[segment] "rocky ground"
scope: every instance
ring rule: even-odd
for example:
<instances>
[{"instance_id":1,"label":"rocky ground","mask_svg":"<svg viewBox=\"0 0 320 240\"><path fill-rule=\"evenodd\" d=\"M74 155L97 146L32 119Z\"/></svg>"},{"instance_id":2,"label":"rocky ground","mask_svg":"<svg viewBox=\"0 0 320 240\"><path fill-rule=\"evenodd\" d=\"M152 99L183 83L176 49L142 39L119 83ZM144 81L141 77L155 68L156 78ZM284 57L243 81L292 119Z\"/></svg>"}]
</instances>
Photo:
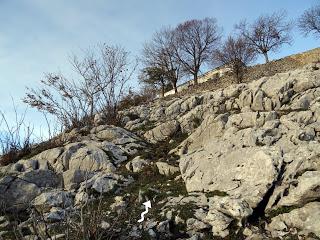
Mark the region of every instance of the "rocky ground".
<instances>
[{"instance_id":1,"label":"rocky ground","mask_svg":"<svg viewBox=\"0 0 320 240\"><path fill-rule=\"evenodd\" d=\"M0 168L0 200L2 212L0 219L0 239L63 239L233 239L320 239L320 71L317 66L306 66L303 68L242 84L236 84L220 90L204 92L168 100L160 100L122 111L123 128L105 125L103 118L97 115L95 119L96 127L92 128L75 129L64 135L65 142L63 146L47 150L27 159L22 159L16 163ZM137 223L144 209L143 202L151 200L152 208L145 216L145 221Z\"/></svg>"}]
</instances>

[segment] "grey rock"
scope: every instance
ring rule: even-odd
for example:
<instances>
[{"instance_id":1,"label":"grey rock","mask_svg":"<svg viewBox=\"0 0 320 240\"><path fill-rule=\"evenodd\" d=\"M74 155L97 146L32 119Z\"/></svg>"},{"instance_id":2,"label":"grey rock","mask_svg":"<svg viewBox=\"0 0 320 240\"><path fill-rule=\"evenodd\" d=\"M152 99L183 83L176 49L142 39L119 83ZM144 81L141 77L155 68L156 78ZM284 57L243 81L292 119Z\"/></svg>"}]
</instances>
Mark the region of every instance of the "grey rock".
<instances>
[{"instance_id":1,"label":"grey rock","mask_svg":"<svg viewBox=\"0 0 320 240\"><path fill-rule=\"evenodd\" d=\"M320 202L313 202L307 204L301 208L295 209L288 213L281 214L273 218L271 222L267 227L267 228L271 233L273 237L280 237L289 233L290 232L290 228L294 228L299 229L300 234L304 234L306 237L310 233L314 234L318 237L320 237L320 224L319 220L320 208Z\"/></svg>"},{"instance_id":2,"label":"grey rock","mask_svg":"<svg viewBox=\"0 0 320 240\"><path fill-rule=\"evenodd\" d=\"M62 186L62 181L61 177L49 170L34 170L32 171L24 172L16 176L7 176L1 179L0 180L0 203L4 206L9 210L23 210L29 207L32 200L42 192L46 188L56 188Z\"/></svg>"},{"instance_id":3,"label":"grey rock","mask_svg":"<svg viewBox=\"0 0 320 240\"><path fill-rule=\"evenodd\" d=\"M140 156L138 156L133 159L134 160L129 161L126 165L127 170L131 171L135 173L137 173L143 171L144 168L150 164L147 160L144 159Z\"/></svg>"},{"instance_id":4,"label":"grey rock","mask_svg":"<svg viewBox=\"0 0 320 240\"><path fill-rule=\"evenodd\" d=\"M63 209L58 207L54 207L50 209L50 212L46 213L44 216L46 220L46 221L51 222L58 222L64 220L66 217L66 211Z\"/></svg>"},{"instance_id":5,"label":"grey rock","mask_svg":"<svg viewBox=\"0 0 320 240\"><path fill-rule=\"evenodd\" d=\"M73 189L75 189L79 187L80 183L92 177L94 173L93 172L89 172L77 169L71 169L64 172L63 173L64 188L68 190Z\"/></svg>"},{"instance_id":6,"label":"grey rock","mask_svg":"<svg viewBox=\"0 0 320 240\"><path fill-rule=\"evenodd\" d=\"M70 192L67 192L59 190L51 190L53 191L44 192L42 193L34 199L32 204L37 210L42 212L50 210L53 207L57 207L66 208L72 206L73 202L73 200Z\"/></svg>"},{"instance_id":7,"label":"grey rock","mask_svg":"<svg viewBox=\"0 0 320 240\"><path fill-rule=\"evenodd\" d=\"M207 224L194 218L189 218L186 222L188 232L189 231L197 232L205 229L210 228L210 225Z\"/></svg>"},{"instance_id":8,"label":"grey rock","mask_svg":"<svg viewBox=\"0 0 320 240\"><path fill-rule=\"evenodd\" d=\"M147 139L152 142L162 141L165 140L173 135L178 130L179 126L179 122L175 120L174 120L167 122L163 123L151 130L145 133L144 136Z\"/></svg>"}]
</instances>

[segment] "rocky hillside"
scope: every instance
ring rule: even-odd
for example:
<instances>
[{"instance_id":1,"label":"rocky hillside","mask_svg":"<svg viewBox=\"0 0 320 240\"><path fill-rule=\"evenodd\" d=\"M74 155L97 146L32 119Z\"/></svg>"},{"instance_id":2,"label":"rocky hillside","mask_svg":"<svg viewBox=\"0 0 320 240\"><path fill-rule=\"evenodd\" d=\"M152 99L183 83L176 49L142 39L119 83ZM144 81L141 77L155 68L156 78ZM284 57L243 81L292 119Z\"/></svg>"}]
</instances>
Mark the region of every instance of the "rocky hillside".
<instances>
[{"instance_id":1,"label":"rocky hillside","mask_svg":"<svg viewBox=\"0 0 320 240\"><path fill-rule=\"evenodd\" d=\"M316 61L320 62L320 48L316 48L301 53L290 55L283 58L272 61L268 63L252 65L247 68L244 74L243 82L250 82L258 79L264 77L268 77L272 76L276 74L294 70L298 68L301 68L306 65L314 63ZM219 77L217 77L214 70L206 73L205 76L205 81L197 86L191 86L180 92L178 88L178 95L194 94L196 92L201 92L209 90L214 91L218 89L227 87L230 85L238 82L234 75L232 72L228 72ZM192 80L188 82L192 85Z\"/></svg>"},{"instance_id":2,"label":"rocky hillside","mask_svg":"<svg viewBox=\"0 0 320 240\"><path fill-rule=\"evenodd\" d=\"M103 119L98 114L95 119L96 127L92 128L75 129L64 135L65 143L60 147L47 150L28 159L0 168L0 199L3 215L0 219L0 236L5 239L53 239L249 239L320 239L320 72L318 66L306 66L299 69L266 77L247 83L232 85L222 89L194 94L190 96L161 100L129 109L121 112L124 128L103 125ZM152 207L142 223L137 222L145 208L143 202L150 200Z\"/></svg>"}]
</instances>

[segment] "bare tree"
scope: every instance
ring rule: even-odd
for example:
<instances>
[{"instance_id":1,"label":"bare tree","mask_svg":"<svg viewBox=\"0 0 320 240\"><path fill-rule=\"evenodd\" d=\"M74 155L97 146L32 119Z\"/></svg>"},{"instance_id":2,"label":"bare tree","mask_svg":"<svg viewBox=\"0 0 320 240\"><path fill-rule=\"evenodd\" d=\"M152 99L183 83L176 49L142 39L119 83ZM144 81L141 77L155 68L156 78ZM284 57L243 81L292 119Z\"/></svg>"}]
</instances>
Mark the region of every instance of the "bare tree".
<instances>
[{"instance_id":1,"label":"bare tree","mask_svg":"<svg viewBox=\"0 0 320 240\"><path fill-rule=\"evenodd\" d=\"M232 70L232 71L236 78L239 83L242 81L245 70L247 65L254 61L256 57L256 53L253 47L247 44L246 45L246 40L242 37L236 37L229 36L227 40L224 42L223 46L214 53L213 57L213 61L219 64L229 66Z\"/></svg>"},{"instance_id":2,"label":"bare tree","mask_svg":"<svg viewBox=\"0 0 320 240\"><path fill-rule=\"evenodd\" d=\"M177 83L180 77L181 73L180 68L181 70L181 64L174 56L174 33L171 28L167 27L159 31L154 34L152 40L144 45L143 52L143 58L142 60L146 68L153 69L153 70L157 69L158 75L160 70L164 73L162 75L171 83L172 87L177 94Z\"/></svg>"},{"instance_id":3,"label":"bare tree","mask_svg":"<svg viewBox=\"0 0 320 240\"><path fill-rule=\"evenodd\" d=\"M127 82L130 78L134 70L136 65L132 69L130 66L129 55L122 47L116 46L99 45L97 51L89 50L86 51L84 57L80 58L74 55L70 60L72 67L77 76L77 81L66 77L62 74L46 74L44 80L40 81L42 85L39 89L27 88L26 97L22 100L26 103L42 112L46 112L54 115L63 126L67 128L76 127L87 124L91 124L95 113L101 111L105 112L108 120L112 121L116 118L118 104L124 92Z\"/></svg>"},{"instance_id":4,"label":"bare tree","mask_svg":"<svg viewBox=\"0 0 320 240\"><path fill-rule=\"evenodd\" d=\"M198 76L201 66L205 63L209 63L213 52L217 47L221 38L221 31L217 24L216 19L212 18L206 18L202 20L193 20L187 21L178 25L175 30L175 40L174 44L175 54L176 59L182 64L183 70L187 73L192 75L194 80L194 84L197 85L198 83Z\"/></svg>"},{"instance_id":5,"label":"bare tree","mask_svg":"<svg viewBox=\"0 0 320 240\"><path fill-rule=\"evenodd\" d=\"M318 37L320 37L320 5L316 5L316 6L310 8L304 12L302 16L298 19L298 26L301 32L306 36L311 33L312 33Z\"/></svg>"},{"instance_id":6,"label":"bare tree","mask_svg":"<svg viewBox=\"0 0 320 240\"><path fill-rule=\"evenodd\" d=\"M240 32L240 33L246 40L249 45L254 48L257 53L264 55L266 63L269 62L269 58L268 53L277 51L282 45L287 44L291 44L292 40L290 33L292 28L292 24L286 21L286 14L283 10L282 12L273 13L272 15L263 15L258 18L252 25L248 25L245 20L241 22L236 27Z\"/></svg>"}]
</instances>

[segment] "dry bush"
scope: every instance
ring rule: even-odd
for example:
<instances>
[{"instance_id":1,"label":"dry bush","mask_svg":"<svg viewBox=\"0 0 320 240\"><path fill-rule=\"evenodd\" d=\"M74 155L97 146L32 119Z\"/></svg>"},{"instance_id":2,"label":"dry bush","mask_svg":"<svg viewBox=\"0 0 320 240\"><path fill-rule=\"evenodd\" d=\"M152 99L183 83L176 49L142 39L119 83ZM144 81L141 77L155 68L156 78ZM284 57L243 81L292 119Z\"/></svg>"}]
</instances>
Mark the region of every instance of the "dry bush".
<instances>
[{"instance_id":1,"label":"dry bush","mask_svg":"<svg viewBox=\"0 0 320 240\"><path fill-rule=\"evenodd\" d=\"M95 114L100 112L104 113L106 120L112 122L117 116L118 104L126 89L126 85L136 67L129 60L129 53L119 46L114 46L100 45L94 50L86 50L84 57L80 58L74 55L70 60L73 70L77 77L76 81L61 74L48 73L41 82L41 87L37 89L28 88L24 102L42 112L48 113L54 116L66 130L91 125Z\"/></svg>"},{"instance_id":2,"label":"dry bush","mask_svg":"<svg viewBox=\"0 0 320 240\"><path fill-rule=\"evenodd\" d=\"M45 134L42 133L40 127L40 135L38 135L34 132L34 128L31 124L26 124L25 119L27 110L25 110L20 114L15 104L13 102L14 117L14 121L10 121L7 117L4 112L0 111L0 165L4 166L17 161L21 159L25 159L29 158L46 150L62 146L64 143L60 133L62 130L61 126L54 121L48 119L46 115L44 115L47 125L45 129Z\"/></svg>"},{"instance_id":3,"label":"dry bush","mask_svg":"<svg viewBox=\"0 0 320 240\"><path fill-rule=\"evenodd\" d=\"M0 166L7 165L18 160L24 156L30 153L32 144L33 142L32 138L33 132L33 127L25 123L26 110L21 114L19 114L17 108L13 102L13 107L15 115L14 121L9 121L4 112L0 111L0 130L1 128L0 137Z\"/></svg>"},{"instance_id":4,"label":"dry bush","mask_svg":"<svg viewBox=\"0 0 320 240\"><path fill-rule=\"evenodd\" d=\"M153 88L149 86L143 86L141 90L139 92L135 92L130 90L127 95L124 96L121 100L119 106L119 110L129 109L131 107L140 105L148 103L156 98L157 94L157 91Z\"/></svg>"}]
</instances>

